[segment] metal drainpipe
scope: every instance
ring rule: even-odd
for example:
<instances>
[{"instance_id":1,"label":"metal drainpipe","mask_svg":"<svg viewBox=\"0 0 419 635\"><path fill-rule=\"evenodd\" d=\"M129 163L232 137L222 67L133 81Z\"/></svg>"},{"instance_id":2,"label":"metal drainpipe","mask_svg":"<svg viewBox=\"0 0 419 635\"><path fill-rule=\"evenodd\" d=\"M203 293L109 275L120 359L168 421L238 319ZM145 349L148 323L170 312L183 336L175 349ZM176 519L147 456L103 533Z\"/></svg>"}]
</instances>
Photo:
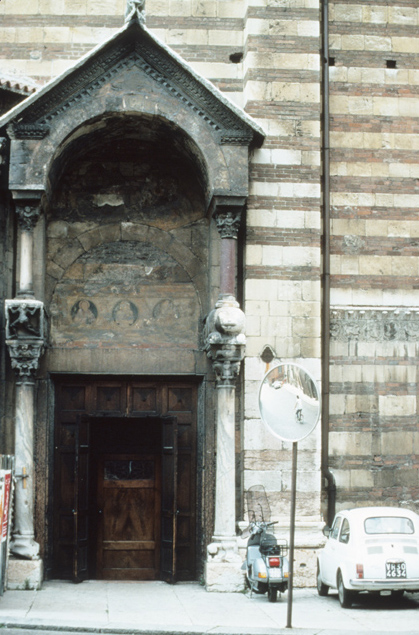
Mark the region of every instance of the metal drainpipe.
<instances>
[{"instance_id":1,"label":"metal drainpipe","mask_svg":"<svg viewBox=\"0 0 419 635\"><path fill-rule=\"evenodd\" d=\"M322 396L321 465L322 473L327 481L328 504L327 509L327 526L331 526L335 514L336 500L336 482L334 476L329 467L329 391L330 379L329 375L330 359L330 230L330 161L329 106L329 33L328 29L329 15L328 0L322 0L322 27L323 31L322 46L322 126L323 130L322 139L323 191L323 257L322 332Z\"/></svg>"}]
</instances>

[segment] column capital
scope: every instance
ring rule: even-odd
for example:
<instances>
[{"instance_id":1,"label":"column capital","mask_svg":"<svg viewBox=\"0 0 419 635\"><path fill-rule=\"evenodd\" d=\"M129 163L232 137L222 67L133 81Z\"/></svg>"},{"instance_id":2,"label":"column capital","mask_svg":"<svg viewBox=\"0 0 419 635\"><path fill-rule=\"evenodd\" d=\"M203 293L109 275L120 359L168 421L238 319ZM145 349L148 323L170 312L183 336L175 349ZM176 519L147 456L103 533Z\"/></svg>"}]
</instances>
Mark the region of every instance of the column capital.
<instances>
[{"instance_id":1,"label":"column capital","mask_svg":"<svg viewBox=\"0 0 419 635\"><path fill-rule=\"evenodd\" d=\"M245 316L238 303L232 295L222 295L208 316L206 322L205 348L207 355L211 360L216 377L218 387L234 387L236 378L240 371L240 364L244 357L246 340L245 333Z\"/></svg>"},{"instance_id":2,"label":"column capital","mask_svg":"<svg viewBox=\"0 0 419 635\"><path fill-rule=\"evenodd\" d=\"M6 343L10 355L12 368L16 371L19 379L25 383L30 383L38 367L39 359L43 352L45 344L45 313L43 303L37 300L25 299L5 300L6 326Z\"/></svg>"},{"instance_id":3,"label":"column capital","mask_svg":"<svg viewBox=\"0 0 419 635\"><path fill-rule=\"evenodd\" d=\"M246 197L240 196L214 195L212 199L210 207L212 216L216 223L221 238L226 239L237 239L243 211L246 204Z\"/></svg>"},{"instance_id":4,"label":"column capital","mask_svg":"<svg viewBox=\"0 0 419 635\"><path fill-rule=\"evenodd\" d=\"M35 341L27 341L23 342L15 341L7 341L6 344L7 344L11 360L11 367L15 370L19 380L23 383L33 383L33 378L39 366L39 359L42 355L44 346L43 342Z\"/></svg>"},{"instance_id":5,"label":"column capital","mask_svg":"<svg viewBox=\"0 0 419 635\"><path fill-rule=\"evenodd\" d=\"M12 194L15 206L15 210L18 217L19 228L24 231L29 232L33 231L39 219L41 212L41 199L43 194L43 190L13 190Z\"/></svg>"}]
</instances>

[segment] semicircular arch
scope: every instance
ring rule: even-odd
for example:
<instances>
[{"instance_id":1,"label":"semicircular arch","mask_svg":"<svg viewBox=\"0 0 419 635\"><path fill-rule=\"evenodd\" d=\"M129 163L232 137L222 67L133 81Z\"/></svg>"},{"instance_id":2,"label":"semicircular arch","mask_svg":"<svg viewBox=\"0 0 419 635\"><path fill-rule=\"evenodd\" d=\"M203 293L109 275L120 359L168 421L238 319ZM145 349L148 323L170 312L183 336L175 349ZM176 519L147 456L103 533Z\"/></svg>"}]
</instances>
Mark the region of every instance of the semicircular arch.
<instances>
[{"instance_id":1,"label":"semicircular arch","mask_svg":"<svg viewBox=\"0 0 419 635\"><path fill-rule=\"evenodd\" d=\"M52 255L47 266L47 274L50 279L50 283L46 298L47 302L51 302L56 286L71 266L75 264L80 257L97 247L116 242L126 243L130 241L136 241L150 244L166 253L180 264L196 288L201 306L204 304L206 295L206 264L201 260L182 242L172 235L160 229L141 224L127 223L109 223L86 231L82 230L74 235L71 240ZM65 227L61 225L61 231L65 232Z\"/></svg>"}]
</instances>

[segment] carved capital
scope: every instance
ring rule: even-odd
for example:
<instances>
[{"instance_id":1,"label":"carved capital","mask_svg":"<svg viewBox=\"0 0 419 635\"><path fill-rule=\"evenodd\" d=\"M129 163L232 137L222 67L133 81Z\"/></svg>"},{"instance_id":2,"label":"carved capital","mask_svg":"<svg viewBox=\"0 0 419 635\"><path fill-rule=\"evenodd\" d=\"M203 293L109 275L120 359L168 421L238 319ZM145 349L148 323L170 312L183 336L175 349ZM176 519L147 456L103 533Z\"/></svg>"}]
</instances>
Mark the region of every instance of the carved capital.
<instances>
[{"instance_id":1,"label":"carved capital","mask_svg":"<svg viewBox=\"0 0 419 635\"><path fill-rule=\"evenodd\" d=\"M39 201L20 201L15 203L15 210L17 214L19 226L22 231L31 232L35 227L39 219L40 215L40 206Z\"/></svg>"},{"instance_id":2,"label":"carved capital","mask_svg":"<svg viewBox=\"0 0 419 635\"><path fill-rule=\"evenodd\" d=\"M245 197L233 196L217 196L219 195L213 197L211 205L212 211L212 215L217 225L221 238L237 239L238 233L240 226L242 215L246 201Z\"/></svg>"},{"instance_id":3,"label":"carved capital","mask_svg":"<svg viewBox=\"0 0 419 635\"><path fill-rule=\"evenodd\" d=\"M232 295L220 296L215 309L209 313L206 323L205 349L212 362L217 382L220 386L234 386L236 378L240 371L240 365L244 356L246 340L245 333L245 315Z\"/></svg>"},{"instance_id":4,"label":"carved capital","mask_svg":"<svg viewBox=\"0 0 419 635\"><path fill-rule=\"evenodd\" d=\"M5 301L6 323L6 341L11 359L12 368L15 369L20 379L28 381L35 373L38 368L39 359L43 352L45 341L45 317L44 306L42 302L31 299L15 299Z\"/></svg>"},{"instance_id":5,"label":"carved capital","mask_svg":"<svg viewBox=\"0 0 419 635\"><path fill-rule=\"evenodd\" d=\"M6 341L11 359L11 366L16 372L20 380L24 382L30 382L38 369L39 359L43 352L44 345L43 341L29 341L9 340Z\"/></svg>"}]
</instances>

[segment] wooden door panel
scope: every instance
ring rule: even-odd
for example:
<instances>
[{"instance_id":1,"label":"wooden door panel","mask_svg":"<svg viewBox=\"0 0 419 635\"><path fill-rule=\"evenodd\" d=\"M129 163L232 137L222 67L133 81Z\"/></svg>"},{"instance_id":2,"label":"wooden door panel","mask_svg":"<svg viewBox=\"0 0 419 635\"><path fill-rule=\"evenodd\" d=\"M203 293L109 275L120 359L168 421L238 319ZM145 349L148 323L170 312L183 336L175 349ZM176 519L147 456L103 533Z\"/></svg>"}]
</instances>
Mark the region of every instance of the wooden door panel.
<instances>
[{"instance_id":1,"label":"wooden door panel","mask_svg":"<svg viewBox=\"0 0 419 635\"><path fill-rule=\"evenodd\" d=\"M98 412L121 414L126 412L126 386L118 382L114 383L106 383L96 385L94 409Z\"/></svg>"},{"instance_id":2,"label":"wooden door panel","mask_svg":"<svg viewBox=\"0 0 419 635\"><path fill-rule=\"evenodd\" d=\"M131 482L129 488L123 488L119 482L117 487L108 487L104 489L103 517L105 518L103 536L104 541L135 541L154 540L155 528L154 510L155 506L155 489L141 489L141 484L136 486Z\"/></svg>"},{"instance_id":3,"label":"wooden door panel","mask_svg":"<svg viewBox=\"0 0 419 635\"><path fill-rule=\"evenodd\" d=\"M132 412L136 414L139 413L150 413L155 414L158 410L158 392L156 386L139 386L133 385L131 389L131 404Z\"/></svg>"},{"instance_id":4,"label":"wooden door panel","mask_svg":"<svg viewBox=\"0 0 419 635\"><path fill-rule=\"evenodd\" d=\"M160 457L155 455L142 456L138 455L110 455L102 458L99 463L98 478L98 498L100 509L98 533L97 574L99 579L132 580L150 580L158 578L160 552ZM135 478L141 475L145 478Z\"/></svg>"}]
</instances>

